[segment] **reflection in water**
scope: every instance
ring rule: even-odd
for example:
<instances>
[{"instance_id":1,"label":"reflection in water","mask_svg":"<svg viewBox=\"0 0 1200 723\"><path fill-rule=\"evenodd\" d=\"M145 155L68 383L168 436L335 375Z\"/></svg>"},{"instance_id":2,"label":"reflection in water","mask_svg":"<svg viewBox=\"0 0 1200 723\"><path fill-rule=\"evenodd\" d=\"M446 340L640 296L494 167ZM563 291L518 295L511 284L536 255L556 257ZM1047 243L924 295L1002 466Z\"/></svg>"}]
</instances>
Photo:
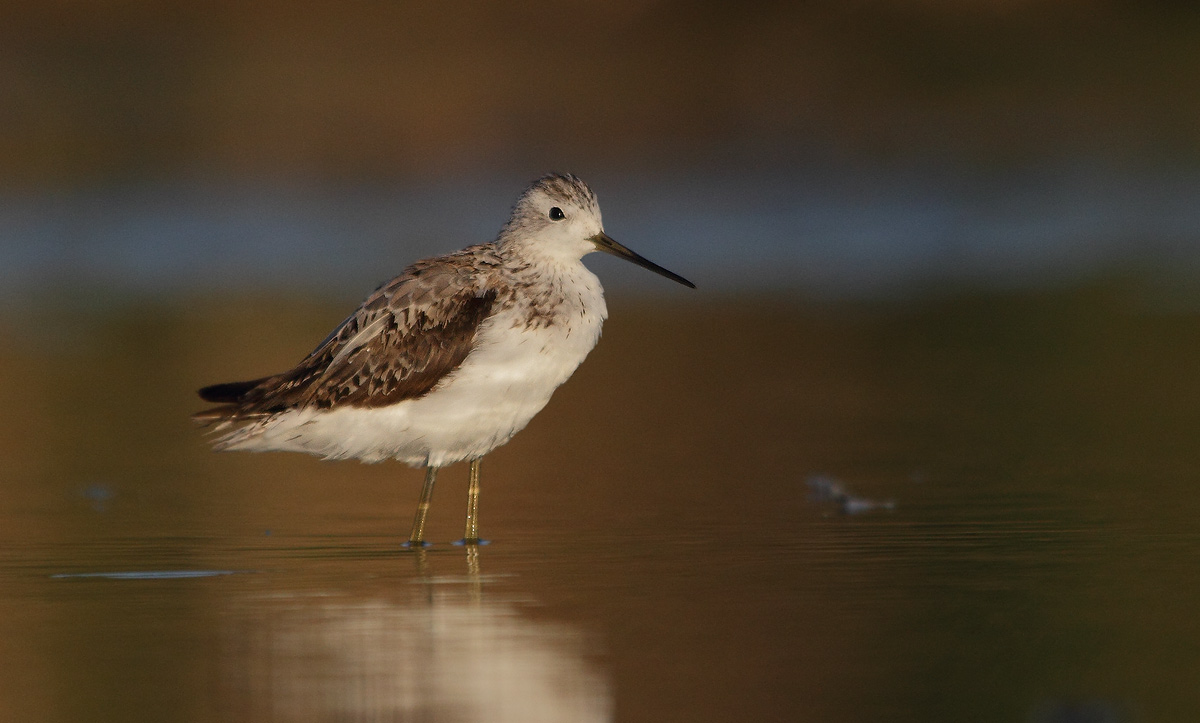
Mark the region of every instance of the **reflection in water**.
<instances>
[{"instance_id":1,"label":"reflection in water","mask_svg":"<svg viewBox=\"0 0 1200 723\"><path fill-rule=\"evenodd\" d=\"M496 453L494 494L485 497L492 545L474 551L443 544L419 554L398 551L421 479L414 471L292 457L212 455L186 421L197 384L225 369L290 364L342 311L288 301L48 307L0 326L0 573L0 721L585 720L612 716L624 721L978 721L982 723L1200 720L1194 682L1200 677L1200 497L1197 493L1200 330L1196 314L1138 310L1113 287L1068 292L950 299L922 307L824 310L779 302L626 307L590 360L521 436ZM430 540L458 538L467 474L462 468L446 475L445 504L430 513ZM56 573L245 571L197 578L50 578ZM897 501L895 511L837 515L839 497Z\"/></svg>"},{"instance_id":2,"label":"reflection in water","mask_svg":"<svg viewBox=\"0 0 1200 723\"><path fill-rule=\"evenodd\" d=\"M581 635L568 625L533 621L522 615L512 600L494 599L486 593L487 579L479 571L478 547L466 547L467 574L440 575L428 551L413 551L419 575L388 597L359 597L332 590L314 590L245 598L238 601L224 653L230 704L240 707L237 718L260 720L317 721L337 720L570 721L608 721L611 707L607 680L585 658Z\"/></svg>"}]
</instances>

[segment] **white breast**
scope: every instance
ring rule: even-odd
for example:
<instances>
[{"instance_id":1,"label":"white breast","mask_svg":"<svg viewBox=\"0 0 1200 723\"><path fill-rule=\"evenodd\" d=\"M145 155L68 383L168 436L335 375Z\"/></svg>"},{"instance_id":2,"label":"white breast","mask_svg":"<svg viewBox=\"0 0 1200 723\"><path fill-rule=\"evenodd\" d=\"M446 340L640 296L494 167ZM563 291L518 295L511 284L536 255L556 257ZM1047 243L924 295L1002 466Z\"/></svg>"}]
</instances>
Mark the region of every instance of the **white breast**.
<instances>
[{"instance_id":1,"label":"white breast","mask_svg":"<svg viewBox=\"0 0 1200 723\"><path fill-rule=\"evenodd\" d=\"M521 303L498 310L479 329L472 352L460 366L424 397L381 408L302 409L281 414L256 426L254 432L231 444L229 449L305 451L332 459L355 458L371 463L392 457L414 466L441 466L479 457L510 440L547 404L554 389L566 381L596 344L607 313L599 281L580 264L559 288L568 292L561 309L544 323L530 324L529 307Z\"/></svg>"}]
</instances>

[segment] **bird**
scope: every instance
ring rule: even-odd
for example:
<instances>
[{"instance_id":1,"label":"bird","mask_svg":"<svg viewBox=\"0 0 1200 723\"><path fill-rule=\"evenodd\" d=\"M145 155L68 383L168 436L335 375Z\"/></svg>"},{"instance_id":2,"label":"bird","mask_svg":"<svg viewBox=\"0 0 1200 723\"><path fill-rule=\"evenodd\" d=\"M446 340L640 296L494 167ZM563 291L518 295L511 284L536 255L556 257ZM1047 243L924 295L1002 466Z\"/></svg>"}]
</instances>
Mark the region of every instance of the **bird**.
<instances>
[{"instance_id":1,"label":"bird","mask_svg":"<svg viewBox=\"0 0 1200 723\"><path fill-rule=\"evenodd\" d=\"M693 289L693 282L644 258L606 235L596 195L586 183L573 174L550 173L537 179L520 194L494 240L412 263L399 275L378 287L306 357L288 371L254 380L207 385L197 392L203 400L219 405L192 415L202 425L215 425L213 447L220 451L289 451L373 463L391 458L426 471L407 546L426 547L425 523L439 469L458 462L470 462L464 545L480 544L478 517L481 459L523 429L596 346L607 311L601 282L581 261L595 250L615 255Z\"/></svg>"}]
</instances>

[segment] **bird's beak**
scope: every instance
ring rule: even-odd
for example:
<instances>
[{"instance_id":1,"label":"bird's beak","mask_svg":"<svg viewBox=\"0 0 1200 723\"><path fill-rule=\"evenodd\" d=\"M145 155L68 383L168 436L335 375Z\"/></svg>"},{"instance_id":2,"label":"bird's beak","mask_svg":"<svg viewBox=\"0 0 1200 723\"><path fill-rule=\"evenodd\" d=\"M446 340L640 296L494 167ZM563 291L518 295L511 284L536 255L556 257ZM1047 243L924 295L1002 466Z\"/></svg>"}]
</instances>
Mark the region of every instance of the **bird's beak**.
<instances>
[{"instance_id":1,"label":"bird's beak","mask_svg":"<svg viewBox=\"0 0 1200 723\"><path fill-rule=\"evenodd\" d=\"M696 288L694 284L686 279L648 260L627 248L602 232L588 239L593 242L598 250L620 257L686 286L690 288Z\"/></svg>"}]
</instances>

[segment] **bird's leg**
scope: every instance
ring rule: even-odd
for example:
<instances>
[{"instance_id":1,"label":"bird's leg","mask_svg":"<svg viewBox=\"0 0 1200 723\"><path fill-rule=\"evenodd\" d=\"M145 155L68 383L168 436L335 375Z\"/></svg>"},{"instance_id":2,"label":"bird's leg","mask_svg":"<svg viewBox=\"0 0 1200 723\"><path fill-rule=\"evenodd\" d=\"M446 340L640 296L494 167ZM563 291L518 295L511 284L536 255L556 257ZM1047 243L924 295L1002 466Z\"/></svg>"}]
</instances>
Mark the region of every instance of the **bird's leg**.
<instances>
[{"instance_id":1,"label":"bird's leg","mask_svg":"<svg viewBox=\"0 0 1200 723\"><path fill-rule=\"evenodd\" d=\"M438 468L430 465L426 470L426 476L416 511L408 544L411 547L424 547L424 530L427 514L431 504L432 496L437 474Z\"/></svg>"},{"instance_id":2,"label":"bird's leg","mask_svg":"<svg viewBox=\"0 0 1200 723\"><path fill-rule=\"evenodd\" d=\"M465 532L463 543L469 545L479 544L478 521L478 509L480 486L480 469L481 457L471 461L469 471L468 504L467 508Z\"/></svg>"}]
</instances>

